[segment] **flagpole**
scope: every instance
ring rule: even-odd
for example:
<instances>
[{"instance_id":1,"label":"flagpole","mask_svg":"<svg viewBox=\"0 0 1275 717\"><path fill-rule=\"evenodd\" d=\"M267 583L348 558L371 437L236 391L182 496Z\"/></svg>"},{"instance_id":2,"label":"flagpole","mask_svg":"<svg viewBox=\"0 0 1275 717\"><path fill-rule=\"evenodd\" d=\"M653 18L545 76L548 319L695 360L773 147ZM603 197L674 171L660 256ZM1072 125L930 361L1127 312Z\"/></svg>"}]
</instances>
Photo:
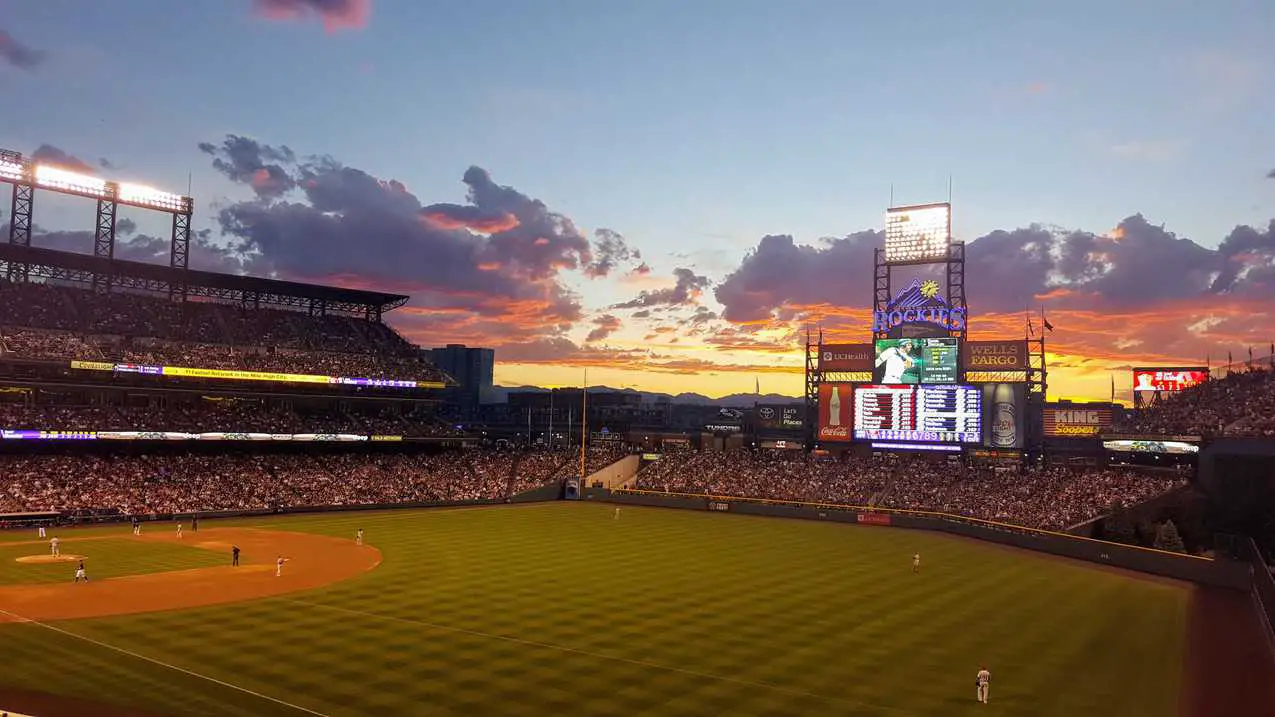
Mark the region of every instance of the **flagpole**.
<instances>
[{"instance_id":1,"label":"flagpole","mask_svg":"<svg viewBox=\"0 0 1275 717\"><path fill-rule=\"evenodd\" d=\"M581 487L584 487L586 464L587 424L587 390L588 386L587 375L587 367L584 370L584 384L582 394L581 440L580 457L580 475Z\"/></svg>"}]
</instances>

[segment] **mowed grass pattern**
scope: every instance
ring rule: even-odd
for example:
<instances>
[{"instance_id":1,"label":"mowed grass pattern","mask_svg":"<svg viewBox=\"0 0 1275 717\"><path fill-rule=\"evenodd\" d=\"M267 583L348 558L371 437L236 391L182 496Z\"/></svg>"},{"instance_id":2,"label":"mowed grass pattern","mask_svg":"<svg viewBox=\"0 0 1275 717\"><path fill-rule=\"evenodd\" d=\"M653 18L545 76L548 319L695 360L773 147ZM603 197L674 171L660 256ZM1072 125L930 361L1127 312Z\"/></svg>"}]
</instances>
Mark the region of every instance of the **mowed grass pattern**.
<instances>
[{"instance_id":1,"label":"mowed grass pattern","mask_svg":"<svg viewBox=\"0 0 1275 717\"><path fill-rule=\"evenodd\" d=\"M1168 716L1177 710L1187 590L994 546L922 532L693 512L625 507L617 521L608 505L552 504L539 506L312 516L236 523L351 537L358 526L384 554L384 564L365 576L318 591L222 607L63 623L57 627L326 715L932 715L988 714L974 699L973 674L985 663L993 674L992 701L998 714ZM101 648L36 625L4 625L0 632L7 653L0 684L88 696L175 715L293 715L305 712ZM911 573L911 553L922 553L922 574Z\"/></svg>"},{"instance_id":2,"label":"mowed grass pattern","mask_svg":"<svg viewBox=\"0 0 1275 717\"><path fill-rule=\"evenodd\" d=\"M84 555L87 575L92 579L100 579L224 565L227 559L223 555L189 546L140 540L126 536L117 538L105 538L86 540L62 540L60 547L63 555ZM12 544L0 543L0 585L72 581L77 564L73 562L39 564L19 563L15 559L24 556L50 554L50 548L43 544Z\"/></svg>"}]
</instances>

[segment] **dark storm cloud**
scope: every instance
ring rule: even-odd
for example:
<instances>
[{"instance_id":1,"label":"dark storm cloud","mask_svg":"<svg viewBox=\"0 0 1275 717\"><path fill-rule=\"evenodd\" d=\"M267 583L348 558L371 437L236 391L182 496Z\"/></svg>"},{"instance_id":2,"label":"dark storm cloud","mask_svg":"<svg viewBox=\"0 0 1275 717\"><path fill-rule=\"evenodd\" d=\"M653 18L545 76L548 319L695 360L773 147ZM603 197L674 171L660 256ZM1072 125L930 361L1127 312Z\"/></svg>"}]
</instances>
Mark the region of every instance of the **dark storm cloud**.
<instances>
[{"instance_id":1,"label":"dark storm cloud","mask_svg":"<svg viewBox=\"0 0 1275 717\"><path fill-rule=\"evenodd\" d=\"M629 301L614 305L613 308L635 308L661 306L679 306L694 302L711 283L707 277L695 274L690 268L677 268L673 271L677 281L674 286L655 290L642 290L636 298Z\"/></svg>"},{"instance_id":2,"label":"dark storm cloud","mask_svg":"<svg viewBox=\"0 0 1275 717\"><path fill-rule=\"evenodd\" d=\"M882 233L867 231L836 239L826 239L816 246L796 244L790 235L767 235L715 289L715 298L724 306L723 319L734 322L754 321L769 318L772 312L792 303L803 306L831 303L846 306L857 306L872 298L863 296L863 287L851 278L854 271L869 272L872 265L874 248L882 242Z\"/></svg>"},{"instance_id":3,"label":"dark storm cloud","mask_svg":"<svg viewBox=\"0 0 1275 717\"><path fill-rule=\"evenodd\" d=\"M564 331L581 318L580 300L559 281L559 273L592 265L591 245L569 219L513 188L496 184L486 170L473 166L464 173L470 204L422 204L401 182L381 179L327 157L299 158L288 148L277 148L232 135L219 145L201 144L219 170L233 181L253 187L259 198L225 206L218 214L219 226L252 261L253 270L291 278L341 281L413 294L413 304L402 312L417 333L453 331L457 336L487 336L489 340L525 338ZM286 198L262 192L255 180L264 166L276 166L282 183L297 190Z\"/></svg>"},{"instance_id":4,"label":"dark storm cloud","mask_svg":"<svg viewBox=\"0 0 1275 717\"><path fill-rule=\"evenodd\" d=\"M46 56L44 52L29 47L15 39L12 35L0 29L0 60L16 68L24 70L31 70L43 62Z\"/></svg>"},{"instance_id":5,"label":"dark storm cloud","mask_svg":"<svg viewBox=\"0 0 1275 717\"><path fill-rule=\"evenodd\" d=\"M59 148L46 143L39 146L30 156L36 161L55 165L73 171L93 175L97 174L96 168L81 159L70 154Z\"/></svg>"},{"instance_id":6,"label":"dark storm cloud","mask_svg":"<svg viewBox=\"0 0 1275 717\"><path fill-rule=\"evenodd\" d=\"M642 260L640 251L629 246L625 238L617 232L603 228L595 231L593 247L594 261L586 267L585 273L592 278L607 277L616 266ZM634 269L646 267L644 263Z\"/></svg>"},{"instance_id":7,"label":"dark storm cloud","mask_svg":"<svg viewBox=\"0 0 1275 717\"><path fill-rule=\"evenodd\" d=\"M365 26L371 14L371 0L255 0L255 7L259 15L272 20L303 20L313 15L320 18L329 33L345 28L357 28Z\"/></svg>"},{"instance_id":8,"label":"dark storm cloud","mask_svg":"<svg viewBox=\"0 0 1275 717\"><path fill-rule=\"evenodd\" d=\"M218 146L207 142L197 145L201 151L213 157L213 167L233 181L249 185L258 196L265 198L278 198L295 187L294 181L282 165L294 163L297 159L291 149L286 146L276 148L260 144L251 138L229 134Z\"/></svg>"},{"instance_id":9,"label":"dark storm cloud","mask_svg":"<svg viewBox=\"0 0 1275 717\"><path fill-rule=\"evenodd\" d=\"M1275 283L1270 280L1275 253L1272 231L1238 226L1216 250L1208 249L1133 214L1107 235L1034 226L987 234L966 244L968 302L976 311L997 312L1019 311L1042 295L1052 295L1056 301L1129 307L1229 292L1242 292L1275 298ZM864 232L841 239L825 240L816 246L798 245L788 236L766 236L717 287L714 295L725 308L724 317L734 323L792 316L784 311L822 306L861 307L871 303L870 267L873 261L872 249L883 240L879 232Z\"/></svg>"},{"instance_id":10,"label":"dark storm cloud","mask_svg":"<svg viewBox=\"0 0 1275 717\"><path fill-rule=\"evenodd\" d=\"M595 318L592 322L595 326L586 337L586 342L592 342L604 339L612 334L621 327L621 320L614 315L606 314Z\"/></svg>"}]
</instances>

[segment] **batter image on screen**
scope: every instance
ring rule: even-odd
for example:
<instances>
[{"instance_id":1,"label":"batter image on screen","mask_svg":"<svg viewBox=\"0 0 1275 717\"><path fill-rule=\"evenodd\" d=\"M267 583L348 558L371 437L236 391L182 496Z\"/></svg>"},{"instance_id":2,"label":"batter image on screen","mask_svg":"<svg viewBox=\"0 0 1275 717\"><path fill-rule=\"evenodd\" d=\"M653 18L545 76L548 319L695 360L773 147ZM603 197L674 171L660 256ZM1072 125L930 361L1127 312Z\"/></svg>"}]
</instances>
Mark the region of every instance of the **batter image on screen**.
<instances>
[{"instance_id":1,"label":"batter image on screen","mask_svg":"<svg viewBox=\"0 0 1275 717\"><path fill-rule=\"evenodd\" d=\"M880 340L876 342L875 379L878 384L914 384L920 382L920 373L921 355L917 341L910 339L901 339L897 340Z\"/></svg>"},{"instance_id":2,"label":"batter image on screen","mask_svg":"<svg viewBox=\"0 0 1275 717\"><path fill-rule=\"evenodd\" d=\"M908 339L883 339L875 341L875 359L874 381L883 384L954 383L958 380L958 362L959 354L957 338L912 338Z\"/></svg>"}]
</instances>

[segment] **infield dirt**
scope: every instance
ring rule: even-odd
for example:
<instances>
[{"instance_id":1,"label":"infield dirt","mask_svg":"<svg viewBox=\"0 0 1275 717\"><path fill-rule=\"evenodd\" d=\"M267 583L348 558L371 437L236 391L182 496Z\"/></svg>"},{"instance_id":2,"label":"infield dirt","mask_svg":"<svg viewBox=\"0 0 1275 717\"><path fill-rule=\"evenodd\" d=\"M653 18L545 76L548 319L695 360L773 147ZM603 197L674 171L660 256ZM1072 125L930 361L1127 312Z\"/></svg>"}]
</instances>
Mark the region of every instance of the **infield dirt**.
<instances>
[{"instance_id":1,"label":"infield dirt","mask_svg":"<svg viewBox=\"0 0 1275 717\"><path fill-rule=\"evenodd\" d=\"M244 601L321 587L362 574L381 563L381 551L367 545L360 546L349 540L310 534L242 528L216 528L187 533L181 540L171 533L132 536L135 541L182 543L193 548L225 553L226 566L183 570L113 578L82 584L67 583L0 586L0 623L27 620L43 621L88 618L181 609ZM62 541L67 550L90 552L91 538L67 538ZM231 566L231 545L240 546L240 566ZM281 577L275 576L275 559L281 555L287 560ZM32 541L32 545L45 545L44 541Z\"/></svg>"}]
</instances>

